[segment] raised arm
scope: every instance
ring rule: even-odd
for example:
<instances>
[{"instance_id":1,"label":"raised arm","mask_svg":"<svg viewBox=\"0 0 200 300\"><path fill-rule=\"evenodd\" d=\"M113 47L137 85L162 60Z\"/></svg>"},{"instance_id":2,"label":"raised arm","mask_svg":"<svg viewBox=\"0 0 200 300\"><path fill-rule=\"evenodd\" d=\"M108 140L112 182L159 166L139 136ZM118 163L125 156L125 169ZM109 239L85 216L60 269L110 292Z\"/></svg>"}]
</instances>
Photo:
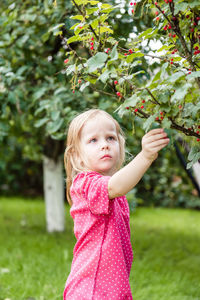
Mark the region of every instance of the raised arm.
<instances>
[{"instance_id":1,"label":"raised arm","mask_svg":"<svg viewBox=\"0 0 200 300\"><path fill-rule=\"evenodd\" d=\"M158 155L158 151L165 147L169 142L167 135L162 128L157 129L153 129L143 136L142 141L142 149L140 153L128 164L124 167L115 173L110 179L108 183L108 188L109 198L112 199L116 197L122 196L129 192L140 180L144 174Z\"/></svg>"}]
</instances>

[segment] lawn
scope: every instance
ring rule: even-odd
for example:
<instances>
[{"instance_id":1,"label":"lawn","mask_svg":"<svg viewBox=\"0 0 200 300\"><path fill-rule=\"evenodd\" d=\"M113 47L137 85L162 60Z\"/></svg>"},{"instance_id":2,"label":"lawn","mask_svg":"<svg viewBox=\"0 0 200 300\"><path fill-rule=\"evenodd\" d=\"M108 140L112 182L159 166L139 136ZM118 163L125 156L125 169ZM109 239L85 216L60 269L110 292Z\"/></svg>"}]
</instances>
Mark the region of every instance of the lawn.
<instances>
[{"instance_id":1,"label":"lawn","mask_svg":"<svg viewBox=\"0 0 200 300\"><path fill-rule=\"evenodd\" d=\"M73 235L73 221L69 214L69 207L66 205L66 231L62 233L46 234L44 201L38 200L0 197L0 300L62 300L62 294L65 282L70 269L75 239ZM134 253L134 259L130 279L131 286L134 300L200 300L200 212L189 210L154 208L138 208L130 215L131 237Z\"/></svg>"}]
</instances>

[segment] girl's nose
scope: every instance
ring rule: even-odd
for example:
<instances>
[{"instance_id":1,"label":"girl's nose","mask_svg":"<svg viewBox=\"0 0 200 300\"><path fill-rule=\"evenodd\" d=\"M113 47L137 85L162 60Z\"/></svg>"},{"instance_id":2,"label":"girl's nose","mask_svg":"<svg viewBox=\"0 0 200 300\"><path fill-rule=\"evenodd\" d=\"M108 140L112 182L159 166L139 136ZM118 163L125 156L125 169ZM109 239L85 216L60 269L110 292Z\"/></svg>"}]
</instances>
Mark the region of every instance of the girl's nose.
<instances>
[{"instance_id":1,"label":"girl's nose","mask_svg":"<svg viewBox=\"0 0 200 300\"><path fill-rule=\"evenodd\" d=\"M102 141L102 147L101 145L102 150L110 148L109 147L109 146L107 142L108 141L104 141L103 143Z\"/></svg>"}]
</instances>

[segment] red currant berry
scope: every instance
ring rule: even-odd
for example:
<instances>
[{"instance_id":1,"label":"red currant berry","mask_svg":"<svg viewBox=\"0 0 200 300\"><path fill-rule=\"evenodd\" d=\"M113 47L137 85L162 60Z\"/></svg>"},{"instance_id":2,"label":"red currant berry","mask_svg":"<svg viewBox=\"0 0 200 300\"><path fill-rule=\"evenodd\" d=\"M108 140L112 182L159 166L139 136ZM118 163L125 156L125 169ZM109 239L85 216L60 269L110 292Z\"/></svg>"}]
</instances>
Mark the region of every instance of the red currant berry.
<instances>
[{"instance_id":1,"label":"red currant berry","mask_svg":"<svg viewBox=\"0 0 200 300\"><path fill-rule=\"evenodd\" d=\"M66 65L69 61L69 59L65 59L64 62Z\"/></svg>"},{"instance_id":2,"label":"red currant berry","mask_svg":"<svg viewBox=\"0 0 200 300\"><path fill-rule=\"evenodd\" d=\"M121 93L119 92L118 92L115 94L119 97L121 97Z\"/></svg>"},{"instance_id":3,"label":"red currant berry","mask_svg":"<svg viewBox=\"0 0 200 300\"><path fill-rule=\"evenodd\" d=\"M116 79L114 82L115 85L119 83L118 82Z\"/></svg>"},{"instance_id":4,"label":"red currant berry","mask_svg":"<svg viewBox=\"0 0 200 300\"><path fill-rule=\"evenodd\" d=\"M136 113L138 111L137 107L134 111Z\"/></svg>"}]
</instances>

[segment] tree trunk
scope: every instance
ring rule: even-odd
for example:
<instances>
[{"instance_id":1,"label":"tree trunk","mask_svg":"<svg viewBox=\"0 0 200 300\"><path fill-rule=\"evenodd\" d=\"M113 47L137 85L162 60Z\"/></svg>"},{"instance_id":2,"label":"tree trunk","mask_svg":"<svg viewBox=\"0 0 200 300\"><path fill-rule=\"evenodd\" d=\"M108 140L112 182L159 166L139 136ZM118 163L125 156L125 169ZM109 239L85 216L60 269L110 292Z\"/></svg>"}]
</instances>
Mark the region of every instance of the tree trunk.
<instances>
[{"instance_id":1,"label":"tree trunk","mask_svg":"<svg viewBox=\"0 0 200 300\"><path fill-rule=\"evenodd\" d=\"M196 180L199 187L200 189L200 163L198 162L197 162L193 165L192 169L193 168L194 175Z\"/></svg>"},{"instance_id":2,"label":"tree trunk","mask_svg":"<svg viewBox=\"0 0 200 300\"><path fill-rule=\"evenodd\" d=\"M64 231L65 226L64 221L64 187L63 168L63 164L61 158L56 161L51 158L44 156L43 162L44 182L44 193L46 208L46 213L47 231L50 232L60 231Z\"/></svg>"}]
</instances>

